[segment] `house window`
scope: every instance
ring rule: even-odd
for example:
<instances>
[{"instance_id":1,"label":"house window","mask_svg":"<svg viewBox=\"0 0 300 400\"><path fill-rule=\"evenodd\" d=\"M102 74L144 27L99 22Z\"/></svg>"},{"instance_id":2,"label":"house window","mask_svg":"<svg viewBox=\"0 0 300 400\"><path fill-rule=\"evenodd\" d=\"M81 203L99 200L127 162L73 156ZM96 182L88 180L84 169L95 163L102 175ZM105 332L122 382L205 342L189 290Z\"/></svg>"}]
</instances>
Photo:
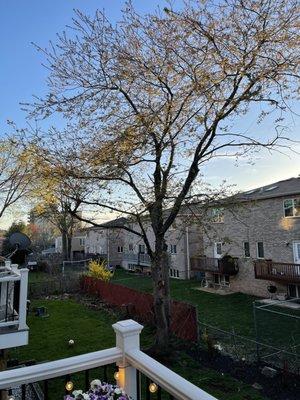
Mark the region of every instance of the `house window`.
<instances>
[{"instance_id":1,"label":"house window","mask_svg":"<svg viewBox=\"0 0 300 400\"><path fill-rule=\"evenodd\" d=\"M118 246L117 250L119 254L120 253L123 253L123 246Z\"/></svg>"},{"instance_id":2,"label":"house window","mask_svg":"<svg viewBox=\"0 0 300 400\"><path fill-rule=\"evenodd\" d=\"M141 254L145 254L145 245L143 244L139 244L139 253Z\"/></svg>"},{"instance_id":3,"label":"house window","mask_svg":"<svg viewBox=\"0 0 300 400\"><path fill-rule=\"evenodd\" d=\"M179 270L174 269L170 269L169 271L169 275L172 277L179 278Z\"/></svg>"},{"instance_id":4,"label":"house window","mask_svg":"<svg viewBox=\"0 0 300 400\"><path fill-rule=\"evenodd\" d=\"M250 257L250 244L249 242L245 242L243 243L244 247L244 256L248 258Z\"/></svg>"},{"instance_id":5,"label":"house window","mask_svg":"<svg viewBox=\"0 0 300 400\"><path fill-rule=\"evenodd\" d=\"M292 298L300 298L300 285L293 284L289 284L288 287L288 295Z\"/></svg>"},{"instance_id":6,"label":"house window","mask_svg":"<svg viewBox=\"0 0 300 400\"><path fill-rule=\"evenodd\" d=\"M215 252L217 256L222 255L222 242L216 242L215 245Z\"/></svg>"},{"instance_id":7,"label":"house window","mask_svg":"<svg viewBox=\"0 0 300 400\"><path fill-rule=\"evenodd\" d=\"M128 247L130 252L133 252L133 244L129 244Z\"/></svg>"},{"instance_id":8,"label":"house window","mask_svg":"<svg viewBox=\"0 0 300 400\"><path fill-rule=\"evenodd\" d=\"M257 257L260 258L264 258L264 246L263 242L257 242Z\"/></svg>"},{"instance_id":9,"label":"house window","mask_svg":"<svg viewBox=\"0 0 300 400\"><path fill-rule=\"evenodd\" d=\"M215 223L223 223L224 221L224 209L222 208L213 208L212 211L212 222Z\"/></svg>"},{"instance_id":10,"label":"house window","mask_svg":"<svg viewBox=\"0 0 300 400\"><path fill-rule=\"evenodd\" d=\"M296 198L294 199L288 199L284 200L283 204L284 208L284 216L287 217L300 217L300 198Z\"/></svg>"},{"instance_id":11,"label":"house window","mask_svg":"<svg viewBox=\"0 0 300 400\"><path fill-rule=\"evenodd\" d=\"M177 245L170 245L170 253L173 254L177 254Z\"/></svg>"},{"instance_id":12,"label":"house window","mask_svg":"<svg viewBox=\"0 0 300 400\"><path fill-rule=\"evenodd\" d=\"M128 269L131 271L135 271L136 267L136 265L132 264L128 264Z\"/></svg>"},{"instance_id":13,"label":"house window","mask_svg":"<svg viewBox=\"0 0 300 400\"><path fill-rule=\"evenodd\" d=\"M85 244L85 238L80 238L79 240L79 244L80 246L84 246Z\"/></svg>"}]
</instances>

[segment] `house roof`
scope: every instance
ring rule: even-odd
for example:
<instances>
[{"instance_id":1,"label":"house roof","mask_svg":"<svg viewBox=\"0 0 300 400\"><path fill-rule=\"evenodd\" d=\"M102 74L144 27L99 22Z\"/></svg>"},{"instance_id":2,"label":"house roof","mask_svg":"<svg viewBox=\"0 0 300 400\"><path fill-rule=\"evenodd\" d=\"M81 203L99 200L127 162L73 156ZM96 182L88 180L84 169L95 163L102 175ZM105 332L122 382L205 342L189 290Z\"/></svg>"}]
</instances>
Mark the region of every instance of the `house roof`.
<instances>
[{"instance_id":1,"label":"house roof","mask_svg":"<svg viewBox=\"0 0 300 400\"><path fill-rule=\"evenodd\" d=\"M124 217L120 217L120 218L115 219L107 222L103 224L102 225L102 226L109 227L124 227L124 224L125 226L127 222L128 224L128 219Z\"/></svg>"},{"instance_id":2,"label":"house roof","mask_svg":"<svg viewBox=\"0 0 300 400\"><path fill-rule=\"evenodd\" d=\"M86 230L100 230L106 228L121 228L125 226L128 221L128 219L124 217L122 217L100 224L98 225L100 226L91 226L84 229Z\"/></svg>"},{"instance_id":3,"label":"house roof","mask_svg":"<svg viewBox=\"0 0 300 400\"><path fill-rule=\"evenodd\" d=\"M272 198L289 196L294 195L300 195L300 176L295 177L280 181L267 185L253 189L240 193L235 196L242 201L255 200L260 200Z\"/></svg>"}]
</instances>

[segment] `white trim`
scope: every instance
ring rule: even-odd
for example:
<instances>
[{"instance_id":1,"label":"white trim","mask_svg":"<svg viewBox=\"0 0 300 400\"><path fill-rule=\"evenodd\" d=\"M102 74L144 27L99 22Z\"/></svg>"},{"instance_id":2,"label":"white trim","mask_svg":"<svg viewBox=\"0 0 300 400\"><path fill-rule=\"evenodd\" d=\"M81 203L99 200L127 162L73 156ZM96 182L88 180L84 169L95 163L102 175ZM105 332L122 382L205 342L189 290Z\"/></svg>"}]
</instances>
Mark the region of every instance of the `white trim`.
<instances>
[{"instance_id":1,"label":"white trim","mask_svg":"<svg viewBox=\"0 0 300 400\"><path fill-rule=\"evenodd\" d=\"M98 367L104 365L113 363L120 359L122 355L121 349L115 347L113 348L107 349L95 352L53 361L36 365L6 371L2 371L0 375L0 389L4 389L21 385L66 375L81 371Z\"/></svg>"},{"instance_id":2,"label":"white trim","mask_svg":"<svg viewBox=\"0 0 300 400\"><path fill-rule=\"evenodd\" d=\"M216 242L214 242L214 258L221 258L223 253L223 251L222 246L223 248L223 243L220 241ZM217 251L217 245L220 244L221 246L221 254L218 254Z\"/></svg>"},{"instance_id":3,"label":"white trim","mask_svg":"<svg viewBox=\"0 0 300 400\"><path fill-rule=\"evenodd\" d=\"M117 363L119 370L119 377L117 382L133 400L137 399L136 384L136 368L178 400L217 400L215 398L144 353L140 349L140 336L143 326L132 320L120 321L113 325L116 336L116 347L104 350L49 362L22 368L2 371L0 375L0 389L7 389L30 383L54 378L59 376L63 376L113 363Z\"/></svg>"},{"instance_id":4,"label":"white trim","mask_svg":"<svg viewBox=\"0 0 300 400\"><path fill-rule=\"evenodd\" d=\"M126 357L131 365L147 376L154 382L164 389L170 394L174 396L175 399L180 400L216 400L216 399L193 384L169 369L161 364L138 349L133 349L126 352Z\"/></svg>"}]
</instances>

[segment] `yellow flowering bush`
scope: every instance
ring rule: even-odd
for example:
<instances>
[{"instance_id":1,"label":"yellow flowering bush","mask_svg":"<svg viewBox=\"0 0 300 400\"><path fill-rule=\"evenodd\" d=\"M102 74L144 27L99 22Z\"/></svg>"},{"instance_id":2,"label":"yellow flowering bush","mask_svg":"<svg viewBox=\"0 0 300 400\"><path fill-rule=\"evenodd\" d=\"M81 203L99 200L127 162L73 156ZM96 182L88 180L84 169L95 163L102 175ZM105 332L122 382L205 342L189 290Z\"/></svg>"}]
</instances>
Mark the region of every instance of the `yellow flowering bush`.
<instances>
[{"instance_id":1,"label":"yellow flowering bush","mask_svg":"<svg viewBox=\"0 0 300 400\"><path fill-rule=\"evenodd\" d=\"M107 269L107 266L105 261L101 261L91 260L88 265L89 269L88 276L95 277L93 278L99 279L106 282L109 282L113 275L113 272L112 272Z\"/></svg>"}]
</instances>

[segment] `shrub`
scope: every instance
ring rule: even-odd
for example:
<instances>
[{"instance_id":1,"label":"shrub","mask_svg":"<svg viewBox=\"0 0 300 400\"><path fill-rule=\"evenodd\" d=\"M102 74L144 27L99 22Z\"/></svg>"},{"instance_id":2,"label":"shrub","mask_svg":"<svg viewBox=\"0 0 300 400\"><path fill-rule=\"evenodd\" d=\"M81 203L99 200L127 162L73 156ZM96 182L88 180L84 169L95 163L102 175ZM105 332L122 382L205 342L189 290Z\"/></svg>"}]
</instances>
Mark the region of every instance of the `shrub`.
<instances>
[{"instance_id":1,"label":"shrub","mask_svg":"<svg viewBox=\"0 0 300 400\"><path fill-rule=\"evenodd\" d=\"M107 266L105 261L99 261L93 260L88 263L89 269L88 276L107 282L109 282L113 275L113 273L107 269Z\"/></svg>"}]
</instances>

